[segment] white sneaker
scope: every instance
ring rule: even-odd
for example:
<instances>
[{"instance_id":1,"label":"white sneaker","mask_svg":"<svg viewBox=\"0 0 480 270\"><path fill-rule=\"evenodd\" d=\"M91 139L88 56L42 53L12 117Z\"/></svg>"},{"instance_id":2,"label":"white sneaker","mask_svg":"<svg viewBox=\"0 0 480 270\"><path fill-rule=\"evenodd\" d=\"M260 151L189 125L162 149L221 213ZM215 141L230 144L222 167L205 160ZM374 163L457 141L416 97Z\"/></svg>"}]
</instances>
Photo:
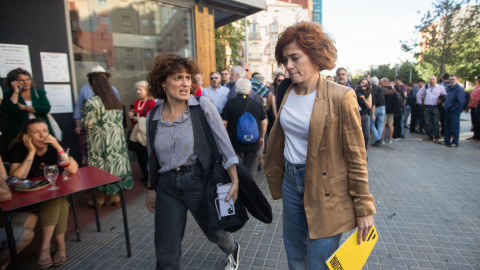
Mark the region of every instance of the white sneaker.
<instances>
[{"instance_id":1,"label":"white sneaker","mask_svg":"<svg viewBox=\"0 0 480 270\"><path fill-rule=\"evenodd\" d=\"M227 259L225 263L225 267L224 270L237 270L239 266L239 254L240 246L237 242L236 246L237 246L235 251L232 254L228 255Z\"/></svg>"},{"instance_id":2,"label":"white sneaker","mask_svg":"<svg viewBox=\"0 0 480 270\"><path fill-rule=\"evenodd\" d=\"M391 144L393 143L393 140L389 140L388 143Z\"/></svg>"}]
</instances>

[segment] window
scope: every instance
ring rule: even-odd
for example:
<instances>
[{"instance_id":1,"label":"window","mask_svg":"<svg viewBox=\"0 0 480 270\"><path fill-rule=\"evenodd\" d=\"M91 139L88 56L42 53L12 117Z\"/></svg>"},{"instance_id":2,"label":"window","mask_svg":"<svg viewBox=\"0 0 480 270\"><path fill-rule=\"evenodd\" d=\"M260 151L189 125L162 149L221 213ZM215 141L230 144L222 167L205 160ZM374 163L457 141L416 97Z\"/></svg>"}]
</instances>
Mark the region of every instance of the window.
<instances>
[{"instance_id":1,"label":"window","mask_svg":"<svg viewBox=\"0 0 480 270\"><path fill-rule=\"evenodd\" d=\"M125 57L134 57L134 50L131 48L126 48L125 51Z\"/></svg>"},{"instance_id":2,"label":"window","mask_svg":"<svg viewBox=\"0 0 480 270\"><path fill-rule=\"evenodd\" d=\"M258 43L253 43L250 48L251 48L250 59L255 60L260 60L262 56L261 52L262 50L262 48L260 44Z\"/></svg>"},{"instance_id":3,"label":"window","mask_svg":"<svg viewBox=\"0 0 480 270\"><path fill-rule=\"evenodd\" d=\"M250 27L250 39L260 39L260 34L259 30L258 25L255 19L254 19Z\"/></svg>"}]
</instances>

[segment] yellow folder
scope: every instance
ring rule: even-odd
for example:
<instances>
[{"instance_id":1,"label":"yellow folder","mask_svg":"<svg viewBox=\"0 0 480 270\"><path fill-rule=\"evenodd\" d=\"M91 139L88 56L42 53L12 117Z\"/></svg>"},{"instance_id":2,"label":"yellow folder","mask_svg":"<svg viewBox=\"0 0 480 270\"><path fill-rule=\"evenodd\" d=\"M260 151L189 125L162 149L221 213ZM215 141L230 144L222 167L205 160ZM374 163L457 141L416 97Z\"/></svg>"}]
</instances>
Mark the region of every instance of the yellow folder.
<instances>
[{"instance_id":1,"label":"yellow folder","mask_svg":"<svg viewBox=\"0 0 480 270\"><path fill-rule=\"evenodd\" d=\"M366 242L362 240L360 246L357 243L358 228L336 251L326 262L326 263L330 270L361 270L368 258L371 252L379 237L376 229L374 224L368 234Z\"/></svg>"}]
</instances>

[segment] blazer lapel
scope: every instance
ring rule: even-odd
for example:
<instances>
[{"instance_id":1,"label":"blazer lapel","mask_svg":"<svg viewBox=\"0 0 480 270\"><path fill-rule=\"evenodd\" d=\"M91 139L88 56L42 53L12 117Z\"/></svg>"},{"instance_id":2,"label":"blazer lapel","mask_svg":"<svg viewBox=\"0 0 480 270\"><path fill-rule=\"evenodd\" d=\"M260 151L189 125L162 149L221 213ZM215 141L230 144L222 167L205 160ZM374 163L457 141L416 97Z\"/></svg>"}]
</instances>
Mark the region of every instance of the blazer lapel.
<instances>
[{"instance_id":1,"label":"blazer lapel","mask_svg":"<svg viewBox=\"0 0 480 270\"><path fill-rule=\"evenodd\" d=\"M327 116L328 110L328 96L327 92L328 90L326 80L320 75L319 81L317 87L317 93L314 104L310 121L309 132L308 144L307 155L307 166L308 168L309 158L311 162L316 158L322 137Z\"/></svg>"}]
</instances>

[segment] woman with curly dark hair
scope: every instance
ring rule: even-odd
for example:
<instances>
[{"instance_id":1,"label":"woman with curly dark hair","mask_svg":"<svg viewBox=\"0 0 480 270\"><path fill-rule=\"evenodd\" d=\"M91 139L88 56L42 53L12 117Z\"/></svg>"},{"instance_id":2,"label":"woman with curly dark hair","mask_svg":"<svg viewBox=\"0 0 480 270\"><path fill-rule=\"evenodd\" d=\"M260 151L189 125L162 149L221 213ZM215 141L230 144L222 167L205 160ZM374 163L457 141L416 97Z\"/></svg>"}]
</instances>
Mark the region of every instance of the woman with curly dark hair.
<instances>
[{"instance_id":1,"label":"woman with curly dark hair","mask_svg":"<svg viewBox=\"0 0 480 270\"><path fill-rule=\"evenodd\" d=\"M372 215L375 211L374 200L368 189L368 179L366 153L363 138L357 98L353 90L325 79L320 74L321 70L334 69L337 53L333 42L317 23L304 22L288 27L280 36L276 46L275 56L279 65L285 68L289 76L280 85L277 95L280 110L270 134L265 161L265 172L273 199L283 198L283 231L289 269L328 269L325 262L338 247L342 233L354 229L358 224L359 230L358 244L364 240L373 223Z\"/></svg>"},{"instance_id":2,"label":"woman with curly dark hair","mask_svg":"<svg viewBox=\"0 0 480 270\"><path fill-rule=\"evenodd\" d=\"M181 245L186 223L186 215L189 210L208 239L219 246L222 251L228 255L224 269L230 270L238 268L239 254L239 246L234 240L232 234L223 230L210 231L206 229L203 220L201 205L206 177L205 173L212 164L211 151L208 146L202 126L198 120L200 107L211 129L219 150L223 157L223 167L227 169L232 181L230 189L225 201L232 199L236 201L238 194L238 178L236 168L238 160L225 129L221 118L211 100L203 97L198 100L193 96L192 80L194 75L199 73L199 69L196 63L189 59L173 54L160 54L155 58L152 70L148 75L147 79L150 86L149 91L154 98L160 99L147 117L147 147L149 154L149 176L147 188L146 208L151 212L155 212L155 229L156 269L180 269Z\"/></svg>"}]
</instances>

